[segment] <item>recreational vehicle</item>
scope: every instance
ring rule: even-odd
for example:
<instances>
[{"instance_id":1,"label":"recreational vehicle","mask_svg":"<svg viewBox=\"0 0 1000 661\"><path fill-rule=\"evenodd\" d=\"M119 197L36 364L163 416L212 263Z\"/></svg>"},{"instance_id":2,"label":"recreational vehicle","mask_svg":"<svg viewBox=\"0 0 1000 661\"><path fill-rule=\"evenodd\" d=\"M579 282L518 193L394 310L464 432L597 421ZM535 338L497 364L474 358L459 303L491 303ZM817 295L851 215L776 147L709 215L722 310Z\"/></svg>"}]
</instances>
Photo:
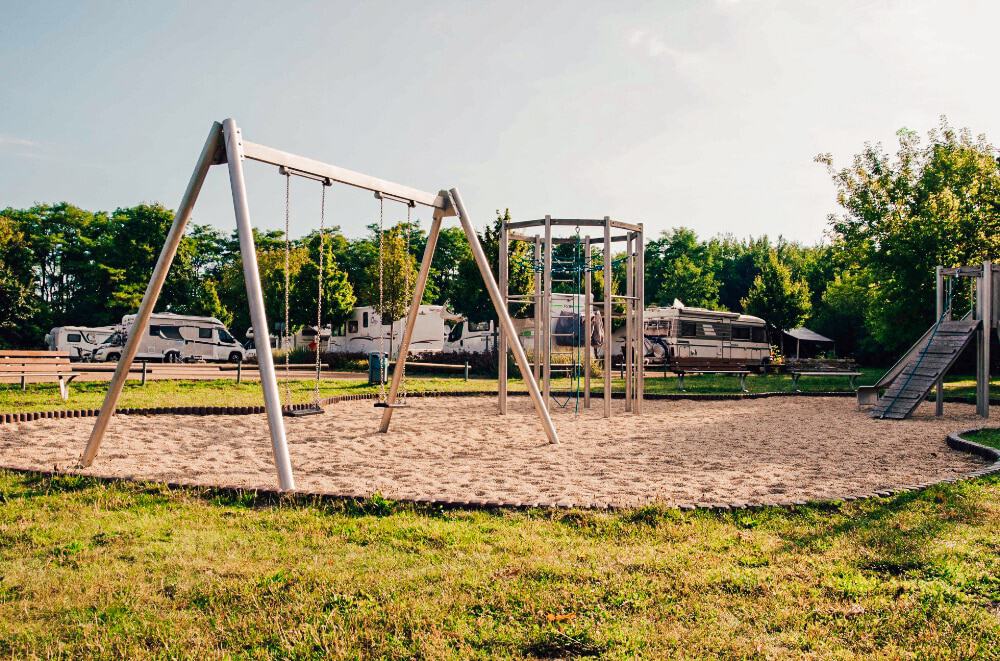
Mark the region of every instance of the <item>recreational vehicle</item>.
<instances>
[{"instance_id":1,"label":"recreational vehicle","mask_svg":"<svg viewBox=\"0 0 1000 661\"><path fill-rule=\"evenodd\" d=\"M102 343L115 332L115 326L98 327L65 326L53 328L44 338L49 350L53 351L68 352L71 361L90 360L92 352Z\"/></svg>"},{"instance_id":2,"label":"recreational vehicle","mask_svg":"<svg viewBox=\"0 0 1000 661\"><path fill-rule=\"evenodd\" d=\"M386 353L392 353L391 357L395 359L406 322L405 317L390 324L383 324L377 311L371 306L356 307L347 321L334 329L326 345L328 353L340 353L365 354L381 350ZM416 354L437 353L442 351L448 331L447 321L459 321L463 318L448 311L444 305L421 305L410 346L410 352Z\"/></svg>"},{"instance_id":3,"label":"recreational vehicle","mask_svg":"<svg viewBox=\"0 0 1000 661\"><path fill-rule=\"evenodd\" d=\"M553 293L551 297L551 317L549 325L552 344L551 350L556 353L569 351L581 344L580 339L584 332L585 295L565 293ZM534 349L534 318L514 318L514 325L522 345L530 354ZM595 304L592 297L590 343L592 347L600 347L603 343L603 324L600 303Z\"/></svg>"},{"instance_id":4,"label":"recreational vehicle","mask_svg":"<svg viewBox=\"0 0 1000 661\"><path fill-rule=\"evenodd\" d=\"M486 353L494 350L497 336L494 321L472 322L460 317L460 320L453 322L449 330L442 349L442 353Z\"/></svg>"},{"instance_id":5,"label":"recreational vehicle","mask_svg":"<svg viewBox=\"0 0 1000 661\"><path fill-rule=\"evenodd\" d=\"M238 362L244 360L246 351L219 320L215 318L164 313L151 315L149 327L140 342L136 358L142 360L160 360L164 362L217 361ZM106 340L94 353L94 361L116 361L120 358L125 339L130 331L136 315L127 315L122 318L121 328Z\"/></svg>"},{"instance_id":6,"label":"recreational vehicle","mask_svg":"<svg viewBox=\"0 0 1000 661\"><path fill-rule=\"evenodd\" d=\"M758 317L731 312L710 310L702 308L686 307L675 301L674 305L667 307L648 307L644 313L644 331L647 357L657 360L700 358L722 361L733 365L757 368L767 365L770 361L770 349L764 320ZM624 348L624 329L618 329L613 333L615 354L621 355Z\"/></svg>"}]
</instances>

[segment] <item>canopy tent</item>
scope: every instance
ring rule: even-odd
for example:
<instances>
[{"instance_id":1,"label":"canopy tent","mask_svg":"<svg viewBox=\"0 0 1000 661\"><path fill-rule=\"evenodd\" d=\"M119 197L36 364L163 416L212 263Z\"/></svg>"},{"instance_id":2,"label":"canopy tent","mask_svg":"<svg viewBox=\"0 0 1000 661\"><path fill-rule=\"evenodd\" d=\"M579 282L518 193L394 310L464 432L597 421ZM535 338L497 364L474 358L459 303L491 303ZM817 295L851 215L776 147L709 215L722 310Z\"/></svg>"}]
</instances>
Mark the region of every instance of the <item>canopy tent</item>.
<instances>
[{"instance_id":1,"label":"canopy tent","mask_svg":"<svg viewBox=\"0 0 1000 661\"><path fill-rule=\"evenodd\" d=\"M826 344L833 345L834 341L807 328L803 327L796 328L783 331L783 334L793 338L796 342L795 359L799 359L801 346L802 342L810 343L814 345L821 345Z\"/></svg>"}]
</instances>

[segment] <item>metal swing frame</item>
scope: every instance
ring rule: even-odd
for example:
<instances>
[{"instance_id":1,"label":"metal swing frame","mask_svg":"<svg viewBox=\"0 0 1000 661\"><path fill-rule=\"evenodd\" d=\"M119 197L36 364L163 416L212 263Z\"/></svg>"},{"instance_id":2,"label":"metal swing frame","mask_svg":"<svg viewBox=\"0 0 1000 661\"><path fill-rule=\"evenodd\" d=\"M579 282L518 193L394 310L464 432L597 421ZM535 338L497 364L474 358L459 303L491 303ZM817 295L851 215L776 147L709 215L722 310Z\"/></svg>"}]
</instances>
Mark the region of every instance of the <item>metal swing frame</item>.
<instances>
[{"instance_id":1,"label":"metal swing frame","mask_svg":"<svg viewBox=\"0 0 1000 661\"><path fill-rule=\"evenodd\" d=\"M157 301L207 175L213 165L227 165L232 193L251 320L256 338L267 338L269 333L244 176L244 161L249 160L286 168L296 175L329 180L432 208L433 217L400 347L400 355L407 355L440 231L443 217L458 216L503 330L510 338L515 336L514 326L458 189L442 190L434 194L244 140L240 129L233 118L213 123L181 200L152 274L99 414L79 462L80 467L90 467L97 455ZM288 448L281 401L270 344L265 341L258 348L258 360L275 465L280 489L286 491L296 490ZM544 431L550 443L558 443L558 437L523 349L516 341L510 347L525 380ZM388 432L402 371L395 369L379 426L379 432Z\"/></svg>"}]
</instances>

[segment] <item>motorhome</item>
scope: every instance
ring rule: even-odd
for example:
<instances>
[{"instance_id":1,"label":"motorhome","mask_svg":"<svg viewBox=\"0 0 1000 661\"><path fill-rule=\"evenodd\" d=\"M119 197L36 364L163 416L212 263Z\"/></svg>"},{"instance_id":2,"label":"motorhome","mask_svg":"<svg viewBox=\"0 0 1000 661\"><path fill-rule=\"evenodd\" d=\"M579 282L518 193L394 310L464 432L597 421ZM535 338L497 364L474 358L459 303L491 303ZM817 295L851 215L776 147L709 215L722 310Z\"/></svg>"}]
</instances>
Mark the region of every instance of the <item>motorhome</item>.
<instances>
[{"instance_id":1,"label":"motorhome","mask_svg":"<svg viewBox=\"0 0 1000 661\"><path fill-rule=\"evenodd\" d=\"M770 362L771 352L764 320L759 317L737 313L685 306L676 300L674 305L666 307L648 307L644 313L644 330L647 357L656 360L668 360L676 358L703 358L724 361L733 365L759 369ZM616 354L621 355L624 348L624 329L618 329L613 334L613 346Z\"/></svg>"},{"instance_id":2,"label":"motorhome","mask_svg":"<svg viewBox=\"0 0 1000 661\"><path fill-rule=\"evenodd\" d=\"M381 350L395 358L397 354L405 325L405 317L390 324L383 324L377 311L371 306L356 307L347 321L333 329L326 346L326 352L333 353L365 354ZM421 305L419 311L410 345L410 352L414 354L438 353L442 351L449 331L447 322L459 322L463 318L450 312L443 305Z\"/></svg>"},{"instance_id":3,"label":"motorhome","mask_svg":"<svg viewBox=\"0 0 1000 661\"><path fill-rule=\"evenodd\" d=\"M571 351L580 344L580 336L585 332L583 320L586 301L584 294L554 293L551 297L551 317L549 326L552 340L551 350L555 353ZM534 318L514 318L514 325L522 345L529 353L534 352ZM600 347L603 343L603 324L600 303L595 304L591 297L591 346Z\"/></svg>"},{"instance_id":4,"label":"motorhome","mask_svg":"<svg viewBox=\"0 0 1000 661\"><path fill-rule=\"evenodd\" d=\"M97 327L69 326L54 327L45 337L46 345L50 351L68 352L71 361L81 361L90 360L93 351L115 332L115 326Z\"/></svg>"},{"instance_id":5,"label":"motorhome","mask_svg":"<svg viewBox=\"0 0 1000 661\"><path fill-rule=\"evenodd\" d=\"M442 353L486 353L496 349L497 334L494 322L490 320L481 322L472 322L460 317L460 319L451 323L442 349Z\"/></svg>"},{"instance_id":6,"label":"motorhome","mask_svg":"<svg viewBox=\"0 0 1000 661\"><path fill-rule=\"evenodd\" d=\"M148 328L141 340L136 358L140 360L156 360L166 362L217 361L239 362L245 359L246 350L229 332L223 323L216 318L166 313L159 313L151 316ZM121 356L125 340L135 320L135 315L125 315L120 328L94 351L94 361L117 361Z\"/></svg>"}]
</instances>

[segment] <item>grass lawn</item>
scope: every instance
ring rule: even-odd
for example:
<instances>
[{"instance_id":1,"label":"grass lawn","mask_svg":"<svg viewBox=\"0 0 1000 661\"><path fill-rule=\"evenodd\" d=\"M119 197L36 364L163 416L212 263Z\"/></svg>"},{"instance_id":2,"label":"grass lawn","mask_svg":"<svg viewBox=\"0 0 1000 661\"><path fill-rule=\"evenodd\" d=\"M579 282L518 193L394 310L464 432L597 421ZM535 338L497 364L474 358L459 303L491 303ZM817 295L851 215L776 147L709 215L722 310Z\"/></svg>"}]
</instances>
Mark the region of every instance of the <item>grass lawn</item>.
<instances>
[{"instance_id":1,"label":"grass lawn","mask_svg":"<svg viewBox=\"0 0 1000 661\"><path fill-rule=\"evenodd\" d=\"M252 499L134 484L101 484L82 478L48 479L0 472L0 653L4 656L209 656L381 658L467 658L581 656L688 656L989 657L1000 647L1000 479L990 478L865 502L723 513L674 511L649 507L615 514L578 511L493 512L413 508L375 498L361 503L255 503Z\"/></svg>"},{"instance_id":2,"label":"grass lawn","mask_svg":"<svg viewBox=\"0 0 1000 661\"><path fill-rule=\"evenodd\" d=\"M212 381L149 381L144 387L137 381L128 381L119 405L123 407L140 408L159 406L243 406L263 403L263 396L259 383L248 382L238 385L231 379ZM0 384L0 412L13 412L61 409L100 408L107 386L106 382L75 382L71 388L71 399L65 403L60 400L56 384L30 384L27 391L22 391L18 384ZM488 393L496 393L496 379L474 378L466 382L460 376L408 376L409 391L430 390L476 390ZM690 394L738 393L738 380L731 376L697 375L686 378L686 391ZM791 378L784 375L751 375L746 379L749 392L786 392L792 390ZM850 390L848 378L840 377L803 377L799 384L803 392L845 392ZM362 380L322 380L321 391L323 396L376 391ZM975 378L965 375L953 375L946 380L946 395L974 400ZM654 373L646 378L646 393L680 393L677 380L673 375L666 378ZM311 399L313 384L308 381L294 381L290 385L294 402L307 402ZM862 384L873 383L881 376L881 369L862 368L863 376L857 381ZM553 379L553 389L560 390L569 388L569 380ZM594 379L592 393L602 393L603 379ZM524 390L523 382L512 380L511 390ZM621 392L625 386L617 377L614 382L615 392ZM1000 394L1000 380L995 380L992 384Z\"/></svg>"},{"instance_id":3,"label":"grass lawn","mask_svg":"<svg viewBox=\"0 0 1000 661\"><path fill-rule=\"evenodd\" d=\"M107 484L79 477L48 478L0 471L0 657L206 657L463 658L597 656L610 658L687 656L990 657L1000 648L1000 477L994 476L881 499L731 512L685 512L649 506L621 512L448 510L396 504L377 497L359 503L303 499L272 502L196 489L172 490L149 484ZM247 404L261 402L259 385L228 382L153 382L128 386L122 406ZM0 410L52 409L60 401L52 388L33 386L24 394L16 386L0 390ZM411 388L495 390L494 380L411 379ZM97 408L107 384L75 385L70 407ZM735 380L724 377L689 378L689 390L733 392ZM324 395L364 391L358 381L323 382ZM789 389L788 378L754 377L750 387L761 390ZM650 392L677 392L674 379L649 380ZM1000 445L1000 430L985 430L972 438ZM949 384L949 394L965 394L971 384L960 377ZM308 399L311 383L294 384L297 399ZM802 379L803 388L826 390L835 385Z\"/></svg>"}]
</instances>

